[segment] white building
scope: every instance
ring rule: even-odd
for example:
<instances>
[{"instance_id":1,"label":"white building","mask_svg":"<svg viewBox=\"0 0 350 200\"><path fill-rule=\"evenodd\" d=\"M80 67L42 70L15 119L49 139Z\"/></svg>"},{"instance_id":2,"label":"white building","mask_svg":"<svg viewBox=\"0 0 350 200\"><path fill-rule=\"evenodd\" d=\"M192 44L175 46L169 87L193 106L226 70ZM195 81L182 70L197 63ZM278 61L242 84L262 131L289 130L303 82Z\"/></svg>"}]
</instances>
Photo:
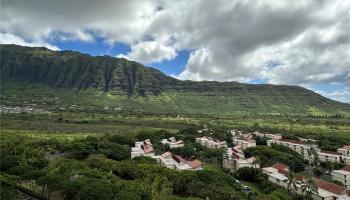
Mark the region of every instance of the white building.
<instances>
[{"instance_id":1,"label":"white building","mask_svg":"<svg viewBox=\"0 0 350 200\"><path fill-rule=\"evenodd\" d=\"M329 161L334 162L340 162L341 160L341 154L337 152L328 151L324 151L322 150L318 152L317 152L319 160L325 162Z\"/></svg>"},{"instance_id":2,"label":"white building","mask_svg":"<svg viewBox=\"0 0 350 200\"><path fill-rule=\"evenodd\" d=\"M256 158L254 157L253 157L246 159L244 156L244 154L240 147L237 147L237 146L233 148L227 148L227 151L225 156L224 154L223 163L223 168L229 169L231 173L233 173L239 169L243 167L250 167L259 168L260 166L254 162Z\"/></svg>"},{"instance_id":3,"label":"white building","mask_svg":"<svg viewBox=\"0 0 350 200\"><path fill-rule=\"evenodd\" d=\"M165 144L169 144L170 148L179 148L184 146L184 142L181 140L176 140L176 138L175 137L171 137L167 139L162 139L161 143L165 145Z\"/></svg>"},{"instance_id":4,"label":"white building","mask_svg":"<svg viewBox=\"0 0 350 200\"><path fill-rule=\"evenodd\" d=\"M243 150L250 147L255 147L256 145L256 141L251 139L239 139L235 138L234 137L233 142L236 146L240 146Z\"/></svg>"},{"instance_id":5,"label":"white building","mask_svg":"<svg viewBox=\"0 0 350 200\"><path fill-rule=\"evenodd\" d=\"M203 168L203 167L202 163L198 160L188 161L184 159L180 156L176 155L174 155L170 152L166 152L159 156L155 156L152 158L155 158L160 165L171 169L180 170L178 171L185 170L202 170Z\"/></svg>"},{"instance_id":6,"label":"white building","mask_svg":"<svg viewBox=\"0 0 350 200\"><path fill-rule=\"evenodd\" d=\"M214 139L210 137L202 136L204 137L196 138L196 142L201 144L201 145L205 146L209 148L223 148L221 147L227 148L227 144L226 141L222 141L215 139Z\"/></svg>"},{"instance_id":7,"label":"white building","mask_svg":"<svg viewBox=\"0 0 350 200\"><path fill-rule=\"evenodd\" d=\"M261 133L257 131L256 130L253 134L259 137L263 137L262 138L264 137L270 139L278 140L282 139L282 135L280 134L275 134L265 133Z\"/></svg>"},{"instance_id":8,"label":"white building","mask_svg":"<svg viewBox=\"0 0 350 200\"><path fill-rule=\"evenodd\" d=\"M350 145L344 145L344 146L338 149L338 153L341 153L342 155L342 160L345 164L350 165Z\"/></svg>"},{"instance_id":9,"label":"white building","mask_svg":"<svg viewBox=\"0 0 350 200\"><path fill-rule=\"evenodd\" d=\"M273 140L273 139L267 141L267 146L271 146L273 143L286 146L290 148L300 154L305 160L309 160L313 159L313 155L310 152L312 147L313 148L316 150L314 151L320 151L317 146L317 145L308 144L302 141L299 141L286 139Z\"/></svg>"},{"instance_id":10,"label":"white building","mask_svg":"<svg viewBox=\"0 0 350 200\"><path fill-rule=\"evenodd\" d=\"M283 187L287 188L288 184L287 182L288 180L287 175L289 172L289 167L283 164L278 163L270 167L268 167L262 168L264 174L265 174L268 176L268 180L271 182Z\"/></svg>"},{"instance_id":11,"label":"white building","mask_svg":"<svg viewBox=\"0 0 350 200\"><path fill-rule=\"evenodd\" d=\"M132 147L131 150L131 158L133 158L137 156L147 156L151 157L155 156L154 151L153 145L149 139L145 139L147 140L136 142L135 143L135 147Z\"/></svg>"},{"instance_id":12,"label":"white building","mask_svg":"<svg viewBox=\"0 0 350 200\"><path fill-rule=\"evenodd\" d=\"M340 186L330 182L319 179L315 179L315 183L317 187L318 193L313 194L313 196L312 196L314 200L349 200L350 198L349 194L350 194L345 187ZM276 184L286 188L288 187L288 179L289 167L285 165L281 164L275 164L275 165L271 167L261 168L263 169L263 173L267 174L268 178L269 181ZM301 189L303 184L305 184L304 181L305 181L304 177L300 176L295 176L296 182L296 188L293 188L297 193L302 194L302 190Z\"/></svg>"},{"instance_id":13,"label":"white building","mask_svg":"<svg viewBox=\"0 0 350 200\"><path fill-rule=\"evenodd\" d=\"M332 180L336 180L341 182L348 188L346 189L350 189L350 165L348 165L346 166L340 170L333 170L331 174L332 176Z\"/></svg>"}]
</instances>

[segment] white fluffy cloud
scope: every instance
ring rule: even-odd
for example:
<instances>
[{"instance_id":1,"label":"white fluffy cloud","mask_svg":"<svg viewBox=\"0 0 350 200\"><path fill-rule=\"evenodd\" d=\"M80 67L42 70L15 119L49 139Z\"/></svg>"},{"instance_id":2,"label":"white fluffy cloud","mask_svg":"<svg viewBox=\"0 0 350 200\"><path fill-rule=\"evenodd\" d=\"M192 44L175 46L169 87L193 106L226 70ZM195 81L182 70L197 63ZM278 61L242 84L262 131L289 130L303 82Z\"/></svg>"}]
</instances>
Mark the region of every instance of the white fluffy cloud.
<instances>
[{"instance_id":1,"label":"white fluffy cloud","mask_svg":"<svg viewBox=\"0 0 350 200\"><path fill-rule=\"evenodd\" d=\"M45 42L41 41L35 41L27 42L29 41L24 41L23 38L7 33L0 33L0 44L15 44L24 46L37 47L46 47L52 50L59 50L59 48L53 45L51 45Z\"/></svg>"},{"instance_id":2,"label":"white fluffy cloud","mask_svg":"<svg viewBox=\"0 0 350 200\"><path fill-rule=\"evenodd\" d=\"M194 0L190 2L186 0L172 1L155 0L141 1L136 0L124 1L107 0L101 1L86 0L60 1L33 0L30 4L24 0L2 0L2 20L0 20L0 33L10 35L22 41L38 41L46 45L53 39L66 40L79 40L88 42L93 41L96 35L103 38L108 43L121 42L131 46L131 51L124 55L117 55L145 63L160 62L164 60L170 60L176 57L178 51L185 50L192 51L184 71L176 77L183 79L202 80L216 80L223 81L232 80L248 82L258 79L269 83L307 85L318 83L329 83L333 82L350 87L350 1L342 0L306 0L301 2L292 0L261 0L253 3L249 0L221 0L217 1L203 0Z\"/></svg>"},{"instance_id":3,"label":"white fluffy cloud","mask_svg":"<svg viewBox=\"0 0 350 200\"><path fill-rule=\"evenodd\" d=\"M170 60L176 57L177 54L175 49L171 46L164 45L157 41L142 41L131 46L131 52L126 55L121 54L116 57L123 57L131 60L135 60L144 63L154 63L159 62L165 60Z\"/></svg>"}]
</instances>

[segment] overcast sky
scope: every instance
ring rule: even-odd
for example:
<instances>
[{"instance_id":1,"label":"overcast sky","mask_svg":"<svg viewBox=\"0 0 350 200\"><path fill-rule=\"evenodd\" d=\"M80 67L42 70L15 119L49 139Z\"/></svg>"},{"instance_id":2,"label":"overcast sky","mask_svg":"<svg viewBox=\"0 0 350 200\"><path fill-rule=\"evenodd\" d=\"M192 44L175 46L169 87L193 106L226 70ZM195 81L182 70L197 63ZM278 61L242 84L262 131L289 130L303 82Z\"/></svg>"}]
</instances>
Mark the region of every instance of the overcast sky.
<instances>
[{"instance_id":1,"label":"overcast sky","mask_svg":"<svg viewBox=\"0 0 350 200\"><path fill-rule=\"evenodd\" d=\"M106 0L1 0L0 43L13 43L28 46L44 46L56 50L72 49L95 55L108 55L128 58L159 69L168 74L180 79L203 80L234 81L249 83L264 83L298 85L311 89L325 96L339 101L350 102L350 0L305 0L301 1L289 0L261 0L257 1L239 0L212 0L168 1L156 0L152 1L130 0L126 1Z\"/></svg>"}]
</instances>

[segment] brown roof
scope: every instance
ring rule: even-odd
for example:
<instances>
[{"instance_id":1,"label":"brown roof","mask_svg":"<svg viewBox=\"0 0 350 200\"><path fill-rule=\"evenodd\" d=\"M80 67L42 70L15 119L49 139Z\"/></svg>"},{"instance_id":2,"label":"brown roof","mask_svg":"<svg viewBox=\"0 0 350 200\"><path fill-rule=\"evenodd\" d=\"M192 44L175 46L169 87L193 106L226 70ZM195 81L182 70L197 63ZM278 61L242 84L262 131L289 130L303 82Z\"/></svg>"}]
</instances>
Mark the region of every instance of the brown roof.
<instances>
[{"instance_id":1,"label":"brown roof","mask_svg":"<svg viewBox=\"0 0 350 200\"><path fill-rule=\"evenodd\" d=\"M342 170L350 172L350 165L346 165L346 166L342 168Z\"/></svg>"},{"instance_id":2,"label":"brown roof","mask_svg":"<svg viewBox=\"0 0 350 200\"><path fill-rule=\"evenodd\" d=\"M201 163L200 161L196 159L196 160L191 161L190 164L193 169L194 169L202 165L202 161Z\"/></svg>"},{"instance_id":3,"label":"brown roof","mask_svg":"<svg viewBox=\"0 0 350 200\"><path fill-rule=\"evenodd\" d=\"M276 170L281 170L286 171L287 170L288 172L289 168L287 165L286 165L279 163L274 164L272 167L278 169Z\"/></svg>"},{"instance_id":4,"label":"brown roof","mask_svg":"<svg viewBox=\"0 0 350 200\"><path fill-rule=\"evenodd\" d=\"M185 162L187 161L180 156L178 155L173 155L172 157L175 161L179 163L181 162Z\"/></svg>"},{"instance_id":5,"label":"brown roof","mask_svg":"<svg viewBox=\"0 0 350 200\"><path fill-rule=\"evenodd\" d=\"M316 183L317 187L318 187L322 189L326 190L334 194L342 194L346 192L346 188L330 182L319 179L316 179Z\"/></svg>"}]
</instances>

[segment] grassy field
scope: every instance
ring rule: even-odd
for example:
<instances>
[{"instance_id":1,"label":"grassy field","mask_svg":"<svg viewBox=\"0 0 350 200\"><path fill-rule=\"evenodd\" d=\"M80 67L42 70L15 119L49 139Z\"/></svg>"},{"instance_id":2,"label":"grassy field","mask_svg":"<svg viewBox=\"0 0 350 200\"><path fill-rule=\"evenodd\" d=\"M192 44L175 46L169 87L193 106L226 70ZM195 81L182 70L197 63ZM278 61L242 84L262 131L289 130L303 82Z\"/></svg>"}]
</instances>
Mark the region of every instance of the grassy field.
<instances>
[{"instance_id":1,"label":"grassy field","mask_svg":"<svg viewBox=\"0 0 350 200\"><path fill-rule=\"evenodd\" d=\"M111 134L134 135L142 131L146 131L166 130L170 132L174 132L194 126L207 125L213 127L227 130L232 129L244 129L250 131L258 130L276 133L297 135L303 137L336 139L350 144L350 122L346 119L315 118L299 117L292 117L288 116L284 117L271 116L267 117L259 116L253 117L249 116L241 117L234 116L230 117L224 117L201 115L182 116L164 115L126 115L104 114L72 113L51 113L47 114L1 114L1 132L2 137L9 135L19 135L30 138L57 139L73 139L90 135L96 136L97 135Z\"/></svg>"}]
</instances>

